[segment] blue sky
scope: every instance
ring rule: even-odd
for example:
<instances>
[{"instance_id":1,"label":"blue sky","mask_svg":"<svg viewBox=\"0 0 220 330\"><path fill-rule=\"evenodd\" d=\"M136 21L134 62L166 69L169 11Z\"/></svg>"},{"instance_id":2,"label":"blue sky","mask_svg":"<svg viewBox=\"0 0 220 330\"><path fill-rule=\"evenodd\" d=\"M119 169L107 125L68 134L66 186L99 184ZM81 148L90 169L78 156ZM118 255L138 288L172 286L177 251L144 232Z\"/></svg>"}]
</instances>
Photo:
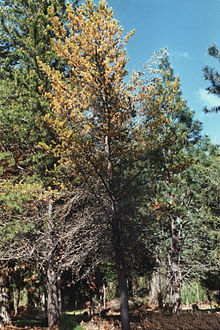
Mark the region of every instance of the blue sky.
<instances>
[{"instance_id":1,"label":"blue sky","mask_svg":"<svg viewBox=\"0 0 220 330\"><path fill-rule=\"evenodd\" d=\"M174 73L179 75L182 86L183 96L188 102L189 107L195 111L195 118L203 122L204 133L210 136L213 143L220 143L220 114L204 114L202 109L205 105L210 106L220 104L220 99L212 95L208 95L204 89L210 85L203 78L202 68L207 64L212 65L220 71L220 67L217 61L207 55L207 50L214 42L220 49L220 0L107 0L108 6L113 8L114 16L120 23L126 33L135 29L135 35L129 42L127 46L128 56L131 58L127 69L134 70L140 70L152 55L154 51L167 47L170 55L170 61L174 69Z\"/></svg>"}]
</instances>

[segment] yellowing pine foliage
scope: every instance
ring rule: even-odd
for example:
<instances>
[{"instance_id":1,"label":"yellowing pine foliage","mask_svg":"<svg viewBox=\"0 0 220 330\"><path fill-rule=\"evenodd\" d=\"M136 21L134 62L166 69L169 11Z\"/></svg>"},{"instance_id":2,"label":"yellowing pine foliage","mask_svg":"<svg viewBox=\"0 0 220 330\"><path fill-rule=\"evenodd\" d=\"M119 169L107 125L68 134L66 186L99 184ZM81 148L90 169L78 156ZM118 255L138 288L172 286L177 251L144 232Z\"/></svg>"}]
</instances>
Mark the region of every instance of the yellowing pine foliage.
<instances>
[{"instance_id":1,"label":"yellowing pine foliage","mask_svg":"<svg viewBox=\"0 0 220 330\"><path fill-rule=\"evenodd\" d=\"M101 1L97 7L92 1L88 1L75 11L71 5L67 6L68 19L66 25L62 25L51 9L49 12L56 37L51 40L53 49L66 65L64 72L52 69L40 61L41 69L50 77L52 84L52 91L45 96L51 100L52 114L47 114L45 119L53 129L59 141L57 145L45 146L46 151L53 152L60 160L60 164L68 169L71 176L80 172L84 165L85 161L93 167L107 173L112 166L112 154L119 156L128 153L128 136L135 134L137 143L144 148L151 148L157 141L154 137L159 126L165 124L167 120L155 100L158 96L153 83L158 79L156 71L151 70L150 80L146 81L143 73L134 74L130 84L126 84L124 79L127 74L125 67L128 61L125 46L134 31L123 37L123 30L119 25L118 21L114 19L112 9L108 8L105 1ZM143 136L146 132L146 124L147 130L153 136L149 139Z\"/></svg>"}]
</instances>

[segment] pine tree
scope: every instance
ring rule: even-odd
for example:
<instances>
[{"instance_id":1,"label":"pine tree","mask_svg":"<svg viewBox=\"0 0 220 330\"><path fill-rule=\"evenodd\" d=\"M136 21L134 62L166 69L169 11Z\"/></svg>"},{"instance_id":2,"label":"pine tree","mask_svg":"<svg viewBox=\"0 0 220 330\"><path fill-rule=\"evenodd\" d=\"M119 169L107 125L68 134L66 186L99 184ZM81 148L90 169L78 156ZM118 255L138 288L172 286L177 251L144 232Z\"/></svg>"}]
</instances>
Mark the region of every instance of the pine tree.
<instances>
[{"instance_id":1,"label":"pine tree","mask_svg":"<svg viewBox=\"0 0 220 330\"><path fill-rule=\"evenodd\" d=\"M207 89L208 93L218 96L220 96L220 75L218 71L214 68L209 66L205 66L203 69L205 80L208 80L211 84ZM220 62L220 56L218 48L214 45L212 45L208 50L208 54ZM210 109L207 108L207 107L203 110L206 112L219 112L220 110L220 106L217 106Z\"/></svg>"},{"instance_id":2,"label":"pine tree","mask_svg":"<svg viewBox=\"0 0 220 330\"><path fill-rule=\"evenodd\" d=\"M9 0L0 0L1 11L0 16L1 21L0 30L0 66L1 70L0 77L1 81L0 90L0 132L1 136L0 149L0 170L2 177L1 184L1 247L1 257L6 254L12 252L15 245L19 243L19 249L25 250L25 244L24 237L27 232L31 233L36 228L32 217L36 209L36 197L47 186L52 184L52 177L49 172L57 161L55 157L49 156L39 146L39 142L47 141L53 137L50 129L44 120L44 115L50 111L50 107L43 97L41 90L43 88L49 92L51 88L49 80L41 72L37 61L37 57L54 66L65 69L65 65L57 59L51 47L50 38L54 36L49 26L50 22L47 12L50 7L54 8L56 15L62 17L66 7L64 0L39 1L23 0L19 1ZM2 319L3 323L8 321L10 315L6 317L4 305L0 306L4 309ZM7 303L4 295L5 305Z\"/></svg>"},{"instance_id":3,"label":"pine tree","mask_svg":"<svg viewBox=\"0 0 220 330\"><path fill-rule=\"evenodd\" d=\"M147 105L153 102L155 89L151 78L146 82L142 74L134 75L129 85L123 81L128 72L124 69L127 62L125 46L132 33L122 38L122 29L113 17L112 9L107 8L106 1L101 1L98 7L91 1L87 1L85 5L80 6L75 13L70 5L67 9L69 24L63 25L51 10L51 18L54 25L53 29L57 38L53 40L53 47L59 57L66 61L69 67L69 79L65 80L65 75L59 70L55 70L41 61L42 70L46 73L52 82L52 92L46 94L52 105L53 114L44 117L53 130L59 143L44 145L45 149L61 158L57 169L58 179L61 183L60 187L71 187L76 180L83 180L103 208L106 221L106 225L109 230L106 239L110 244L109 256L114 262L118 276L120 295L121 320L123 329L129 329L128 289L127 284L128 265L127 261L128 251L132 251L126 246L131 242L125 239L132 236L134 227L133 221L140 198L137 193L139 186L134 189L135 183L140 182L140 175L145 169L142 159L155 145L157 141L156 134L166 119L159 109L155 110ZM62 170L66 175L61 178ZM146 132L150 132L148 136L144 136Z\"/></svg>"},{"instance_id":4,"label":"pine tree","mask_svg":"<svg viewBox=\"0 0 220 330\"><path fill-rule=\"evenodd\" d=\"M175 313L181 309L181 290L183 281L204 277L204 269L216 270L218 263L215 258L216 252L215 246L217 233L214 229L218 224L218 215L212 214L207 202L210 194L210 205L214 206L213 210L218 211L216 199L212 200L211 190L215 191L214 195L218 194L217 164L213 167L211 159L217 159L218 153L210 143L209 139L201 136L201 123L195 120L186 103L182 98L179 80L175 76L166 56L161 61L162 79L157 86L158 90L158 95L157 99L163 107L167 107L168 121L167 126L161 128L161 135L162 145L156 160L152 159L152 176L155 182L155 194L149 200L149 211L158 220L153 226L155 233L154 240L157 247L157 272L166 271L167 281L163 293L167 292L163 298L171 298L173 311ZM209 178L213 176L216 185L211 188L213 184ZM160 300L162 290L158 290Z\"/></svg>"},{"instance_id":5,"label":"pine tree","mask_svg":"<svg viewBox=\"0 0 220 330\"><path fill-rule=\"evenodd\" d=\"M189 220L189 214L187 214L191 208L191 194L188 181L193 174L189 174L196 162L198 151L200 147L201 133L201 123L193 119L193 113L188 107L181 95L180 83L179 78L173 75L173 70L169 63L166 54L161 60L160 66L162 78L157 85L157 89L158 93L155 104L165 109L167 123L161 129L161 148L158 152L157 166L155 167L156 183L156 193L151 208L155 208L155 215L159 221L158 228L158 235L159 242L165 242L164 248L159 250L159 255L164 255L167 260L166 266L171 289L171 296L173 313L177 313L181 308L181 289L183 277L182 266L181 262L183 245L183 229L185 225ZM167 248L169 252L166 252Z\"/></svg>"},{"instance_id":6,"label":"pine tree","mask_svg":"<svg viewBox=\"0 0 220 330\"><path fill-rule=\"evenodd\" d=\"M38 57L47 63L52 63L54 67L59 67L63 64L56 57L51 47L50 39L53 35L50 29L47 11L49 7L53 7L57 15L62 17L65 11L65 1L61 0L44 1L30 1L26 0L18 1L7 1L1 0L0 54L1 80L5 90L4 95L1 95L0 122L0 128L2 137L0 151L10 153L14 159L14 174L18 174L18 180L26 176L35 175L45 177L47 172L53 165L56 159L48 158L46 155L39 147L38 143L46 140L52 138L50 129L43 120L43 116L50 111L49 106L42 95L41 89L50 90L50 84L47 78L41 72L36 58Z\"/></svg>"}]
</instances>

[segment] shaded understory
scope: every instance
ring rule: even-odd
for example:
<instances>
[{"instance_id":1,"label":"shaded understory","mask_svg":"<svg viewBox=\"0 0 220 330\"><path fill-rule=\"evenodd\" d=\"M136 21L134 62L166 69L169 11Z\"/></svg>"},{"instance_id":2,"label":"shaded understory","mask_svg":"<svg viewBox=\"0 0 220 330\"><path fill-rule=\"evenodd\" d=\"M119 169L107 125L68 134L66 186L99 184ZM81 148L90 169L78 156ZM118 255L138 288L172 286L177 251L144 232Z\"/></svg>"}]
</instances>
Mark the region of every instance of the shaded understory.
<instances>
[{"instance_id":1,"label":"shaded understory","mask_svg":"<svg viewBox=\"0 0 220 330\"><path fill-rule=\"evenodd\" d=\"M194 314L191 312L186 310L177 315L173 315L168 311L160 310L146 305L135 309L134 307L131 312L131 329L134 330L138 329L161 330L220 330L220 309L209 310L208 308L201 310ZM90 317L86 315L87 313L82 312L78 314L72 313L62 313L61 322L59 329L68 330L94 330L103 329L107 330L114 329L120 329L120 318L117 310L109 310L106 316L102 318L96 315ZM13 325L4 329L36 329L34 330L43 329L48 329L45 314L41 312L32 312L24 313L13 319Z\"/></svg>"}]
</instances>

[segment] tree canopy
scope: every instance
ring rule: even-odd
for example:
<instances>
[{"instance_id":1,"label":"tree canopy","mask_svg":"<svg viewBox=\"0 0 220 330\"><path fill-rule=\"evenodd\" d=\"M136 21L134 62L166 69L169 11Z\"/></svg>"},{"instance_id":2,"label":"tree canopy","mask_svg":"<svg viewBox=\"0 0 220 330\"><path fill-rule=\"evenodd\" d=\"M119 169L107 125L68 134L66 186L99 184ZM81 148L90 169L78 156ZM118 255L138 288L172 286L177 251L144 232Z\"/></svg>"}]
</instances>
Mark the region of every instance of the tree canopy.
<instances>
[{"instance_id":1,"label":"tree canopy","mask_svg":"<svg viewBox=\"0 0 220 330\"><path fill-rule=\"evenodd\" d=\"M218 70L214 68L209 66L205 66L203 69L205 80L207 80L210 82L210 86L207 89L208 93L218 96L220 95L220 76ZM218 48L217 49L216 45L211 45L208 50L208 54L218 61L220 61L220 56ZM206 108L205 107L205 112L219 112L220 110L220 106L217 106L210 109Z\"/></svg>"}]
</instances>

